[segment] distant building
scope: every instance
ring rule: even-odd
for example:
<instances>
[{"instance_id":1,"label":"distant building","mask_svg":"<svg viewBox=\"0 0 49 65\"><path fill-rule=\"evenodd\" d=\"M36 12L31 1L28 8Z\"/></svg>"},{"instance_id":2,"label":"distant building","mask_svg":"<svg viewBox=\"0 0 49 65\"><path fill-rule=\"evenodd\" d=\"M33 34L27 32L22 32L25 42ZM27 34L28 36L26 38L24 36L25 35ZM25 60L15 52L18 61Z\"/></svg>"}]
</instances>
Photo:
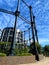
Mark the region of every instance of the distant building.
<instances>
[{"instance_id":1,"label":"distant building","mask_svg":"<svg viewBox=\"0 0 49 65\"><path fill-rule=\"evenodd\" d=\"M21 43L19 44L23 43L23 32L21 30L17 29L16 34L16 42Z\"/></svg>"},{"instance_id":2,"label":"distant building","mask_svg":"<svg viewBox=\"0 0 49 65\"><path fill-rule=\"evenodd\" d=\"M3 29L1 36L1 42L12 42L13 34L14 30L13 27L7 27ZM14 49L15 47L18 48L24 48L24 45L28 45L26 44L28 43L25 39L25 44L24 44L23 33L21 30L17 29L16 32L15 36L15 40L13 41L15 41L14 45ZM7 46L7 45L6 44L6 46Z\"/></svg>"},{"instance_id":3,"label":"distant building","mask_svg":"<svg viewBox=\"0 0 49 65\"><path fill-rule=\"evenodd\" d=\"M1 41L6 42L12 42L13 32L14 31L13 27L6 27L8 28L4 28L1 35ZM23 35L22 30L21 32L18 28L16 31L15 37L15 41L18 43L22 43L23 41Z\"/></svg>"}]
</instances>

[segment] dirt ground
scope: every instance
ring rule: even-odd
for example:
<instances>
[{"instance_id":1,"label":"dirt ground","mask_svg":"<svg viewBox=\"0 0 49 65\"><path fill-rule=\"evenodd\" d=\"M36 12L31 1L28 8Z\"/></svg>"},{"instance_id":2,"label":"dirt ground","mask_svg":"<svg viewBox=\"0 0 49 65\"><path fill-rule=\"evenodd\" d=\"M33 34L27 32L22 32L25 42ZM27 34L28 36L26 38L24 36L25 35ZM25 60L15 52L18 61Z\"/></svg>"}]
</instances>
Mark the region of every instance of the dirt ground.
<instances>
[{"instance_id":1,"label":"dirt ground","mask_svg":"<svg viewBox=\"0 0 49 65\"><path fill-rule=\"evenodd\" d=\"M37 62L28 64L20 64L23 65L49 65L49 58L47 57L43 57L45 58Z\"/></svg>"}]
</instances>

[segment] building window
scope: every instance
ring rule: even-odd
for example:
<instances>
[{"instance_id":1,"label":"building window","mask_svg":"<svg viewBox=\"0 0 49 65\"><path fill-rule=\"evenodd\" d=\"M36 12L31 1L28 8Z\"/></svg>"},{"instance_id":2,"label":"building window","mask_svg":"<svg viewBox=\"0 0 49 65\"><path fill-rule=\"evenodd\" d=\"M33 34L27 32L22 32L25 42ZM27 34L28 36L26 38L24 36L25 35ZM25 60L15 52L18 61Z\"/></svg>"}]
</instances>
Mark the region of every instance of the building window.
<instances>
[{"instance_id":1,"label":"building window","mask_svg":"<svg viewBox=\"0 0 49 65\"><path fill-rule=\"evenodd\" d=\"M7 37L4 36L2 41L6 42L7 41Z\"/></svg>"},{"instance_id":2,"label":"building window","mask_svg":"<svg viewBox=\"0 0 49 65\"><path fill-rule=\"evenodd\" d=\"M9 36L9 38L8 42L12 42L12 37Z\"/></svg>"},{"instance_id":3,"label":"building window","mask_svg":"<svg viewBox=\"0 0 49 65\"><path fill-rule=\"evenodd\" d=\"M13 35L13 31L10 31L10 35Z\"/></svg>"}]
</instances>

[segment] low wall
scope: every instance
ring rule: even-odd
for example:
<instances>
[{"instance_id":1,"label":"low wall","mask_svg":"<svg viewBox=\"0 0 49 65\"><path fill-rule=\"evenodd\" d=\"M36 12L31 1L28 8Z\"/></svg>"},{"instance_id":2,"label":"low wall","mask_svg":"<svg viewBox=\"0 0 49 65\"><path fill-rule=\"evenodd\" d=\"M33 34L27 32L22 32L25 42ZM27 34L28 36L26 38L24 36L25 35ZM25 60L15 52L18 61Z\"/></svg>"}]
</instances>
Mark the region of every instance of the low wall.
<instances>
[{"instance_id":1,"label":"low wall","mask_svg":"<svg viewBox=\"0 0 49 65\"><path fill-rule=\"evenodd\" d=\"M9 56L7 57L0 57L0 65L16 65L21 64L32 63L36 62L35 57L36 56Z\"/></svg>"},{"instance_id":2,"label":"low wall","mask_svg":"<svg viewBox=\"0 0 49 65\"><path fill-rule=\"evenodd\" d=\"M42 53L40 56L39 54L39 60L45 59L44 58L43 54Z\"/></svg>"},{"instance_id":3,"label":"low wall","mask_svg":"<svg viewBox=\"0 0 49 65\"><path fill-rule=\"evenodd\" d=\"M14 65L23 64L32 63L36 62L35 57L34 55L30 56L10 56L4 57L0 57L0 65ZM43 55L39 55L40 60L41 60L45 57Z\"/></svg>"}]
</instances>

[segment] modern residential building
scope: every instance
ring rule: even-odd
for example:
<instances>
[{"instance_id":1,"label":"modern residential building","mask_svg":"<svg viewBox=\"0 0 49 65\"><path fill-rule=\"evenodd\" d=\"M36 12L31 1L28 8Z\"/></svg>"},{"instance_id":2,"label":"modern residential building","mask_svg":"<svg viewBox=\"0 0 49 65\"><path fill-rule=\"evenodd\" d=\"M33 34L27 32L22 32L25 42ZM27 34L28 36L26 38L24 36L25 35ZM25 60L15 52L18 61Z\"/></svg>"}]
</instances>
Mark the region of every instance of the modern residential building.
<instances>
[{"instance_id":1,"label":"modern residential building","mask_svg":"<svg viewBox=\"0 0 49 65\"><path fill-rule=\"evenodd\" d=\"M12 41L13 33L14 30L13 27L6 27L8 28L4 28L1 35L1 41L6 42L11 42ZM22 30L21 32L18 28L16 31L15 37L15 41L18 43L22 43L23 41L23 35Z\"/></svg>"},{"instance_id":2,"label":"modern residential building","mask_svg":"<svg viewBox=\"0 0 49 65\"><path fill-rule=\"evenodd\" d=\"M14 31L13 27L7 27L3 29L1 36L1 42L12 42L13 33ZM15 40L14 47L23 48L24 46L24 45L23 32L21 30L17 29L16 32L15 37L15 39L14 42ZM25 44L27 44L27 41L25 39Z\"/></svg>"}]
</instances>

